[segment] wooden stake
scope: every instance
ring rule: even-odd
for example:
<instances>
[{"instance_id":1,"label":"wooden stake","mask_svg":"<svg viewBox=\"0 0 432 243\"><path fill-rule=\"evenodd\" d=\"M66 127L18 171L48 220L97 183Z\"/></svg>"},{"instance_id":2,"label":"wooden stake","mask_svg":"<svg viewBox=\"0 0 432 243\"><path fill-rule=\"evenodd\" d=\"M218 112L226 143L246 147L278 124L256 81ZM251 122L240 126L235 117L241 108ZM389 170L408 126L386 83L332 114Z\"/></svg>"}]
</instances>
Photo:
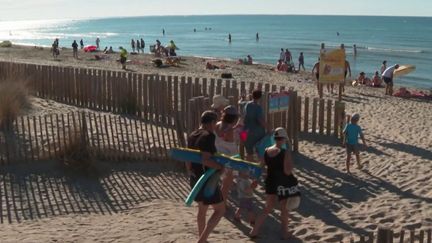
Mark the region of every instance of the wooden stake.
<instances>
[{"instance_id":1,"label":"wooden stake","mask_svg":"<svg viewBox=\"0 0 432 243\"><path fill-rule=\"evenodd\" d=\"M325 104L323 99L320 99L319 104L319 134L322 135L324 134L324 104Z\"/></svg>"},{"instance_id":2,"label":"wooden stake","mask_svg":"<svg viewBox=\"0 0 432 243\"><path fill-rule=\"evenodd\" d=\"M329 136L330 136L331 132L331 126L332 104L332 100L327 100L327 108L326 113L327 111L326 124L326 135Z\"/></svg>"},{"instance_id":3,"label":"wooden stake","mask_svg":"<svg viewBox=\"0 0 432 243\"><path fill-rule=\"evenodd\" d=\"M304 108L304 132L308 132L309 118L309 97L305 97Z\"/></svg>"},{"instance_id":4,"label":"wooden stake","mask_svg":"<svg viewBox=\"0 0 432 243\"><path fill-rule=\"evenodd\" d=\"M315 97L313 101L312 114L312 134L315 134L316 133L317 117L317 111L318 99L316 98Z\"/></svg>"}]
</instances>

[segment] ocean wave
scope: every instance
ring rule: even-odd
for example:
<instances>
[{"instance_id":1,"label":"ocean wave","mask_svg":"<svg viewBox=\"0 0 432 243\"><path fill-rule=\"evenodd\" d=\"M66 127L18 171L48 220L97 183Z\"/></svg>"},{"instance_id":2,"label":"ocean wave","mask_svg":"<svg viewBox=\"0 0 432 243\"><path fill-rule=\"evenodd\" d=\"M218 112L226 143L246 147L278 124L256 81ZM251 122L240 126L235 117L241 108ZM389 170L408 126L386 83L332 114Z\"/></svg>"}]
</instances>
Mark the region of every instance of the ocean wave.
<instances>
[{"instance_id":1,"label":"ocean wave","mask_svg":"<svg viewBox=\"0 0 432 243\"><path fill-rule=\"evenodd\" d=\"M370 51L387 52L394 52L411 53L425 53L425 51L424 50L410 49L397 49L385 48L367 47L366 49Z\"/></svg>"},{"instance_id":2,"label":"ocean wave","mask_svg":"<svg viewBox=\"0 0 432 243\"><path fill-rule=\"evenodd\" d=\"M417 49L402 49L390 48L386 48L374 47L357 45L356 48L359 50L364 50L380 52L391 52L410 53L426 53L426 51L425 50ZM326 42L325 46L327 47L336 48L340 47L340 44L332 44L334 43L327 44ZM353 49L353 45L346 45L345 43L345 49Z\"/></svg>"},{"instance_id":3,"label":"ocean wave","mask_svg":"<svg viewBox=\"0 0 432 243\"><path fill-rule=\"evenodd\" d=\"M211 56L195 55L191 55L192 57L205 59L214 60L229 61L233 61L234 59L226 57L219 57Z\"/></svg>"},{"instance_id":4,"label":"ocean wave","mask_svg":"<svg viewBox=\"0 0 432 243\"><path fill-rule=\"evenodd\" d=\"M36 47L40 47L49 48L52 46L48 45L44 45L39 43L29 43L17 42L13 42L13 45L27 46Z\"/></svg>"},{"instance_id":5,"label":"ocean wave","mask_svg":"<svg viewBox=\"0 0 432 243\"><path fill-rule=\"evenodd\" d=\"M91 32L87 34L92 35L92 37L107 37L118 36L119 34L120 33L108 32Z\"/></svg>"},{"instance_id":6,"label":"ocean wave","mask_svg":"<svg viewBox=\"0 0 432 243\"><path fill-rule=\"evenodd\" d=\"M85 38L83 39L89 38L96 39L97 37L102 38L108 38L120 35L118 33L108 32L100 32L80 33L76 33L54 32L48 32L26 31L22 31L10 32L0 31L0 39L17 40L21 40L19 41L26 40L51 40L57 38L64 39L81 38Z\"/></svg>"}]
</instances>

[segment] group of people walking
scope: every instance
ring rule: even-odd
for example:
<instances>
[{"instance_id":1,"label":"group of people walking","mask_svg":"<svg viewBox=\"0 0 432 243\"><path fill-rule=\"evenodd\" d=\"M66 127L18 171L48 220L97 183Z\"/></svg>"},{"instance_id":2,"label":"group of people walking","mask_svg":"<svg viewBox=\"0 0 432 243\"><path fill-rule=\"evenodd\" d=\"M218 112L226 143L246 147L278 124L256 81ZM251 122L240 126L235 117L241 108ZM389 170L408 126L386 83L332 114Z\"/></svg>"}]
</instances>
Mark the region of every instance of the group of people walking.
<instances>
[{"instance_id":1,"label":"group of people walking","mask_svg":"<svg viewBox=\"0 0 432 243\"><path fill-rule=\"evenodd\" d=\"M279 200L281 207L282 236L285 240L291 236L288 230L288 211L291 205L288 200L294 196L299 196L298 190L284 189L297 184L296 179L293 174L293 164L290 151L284 148L288 138L285 128L278 128L274 130L275 144L267 148L263 158L257 158L256 145L266 134L266 127L263 110L259 103L262 97L262 91L255 89L247 101L245 96L240 103L240 113L235 106L229 105L229 100L220 95L213 97L212 109L204 112L201 116L201 126L188 136L188 148L199 150L202 154L202 164L187 164L187 169L190 176L190 187L194 187L200 177L211 168L218 170L221 176L221 186L217 188L213 195L207 198L202 188L195 199L198 204L197 222L199 237L199 242L206 242L208 237L217 225L226 212L227 200L235 180L239 205L235 212L234 220L241 221L243 211L247 213L246 221L253 227L249 236L253 238L258 235L261 227L265 222L266 217L272 212L276 202ZM243 131L248 131L244 143L247 155L245 160L252 161L260 161L267 169L267 175L265 180L266 206L257 218L254 212L253 192L259 182L248 177L247 171L241 171L237 174L233 171L212 160L212 155L219 152L232 156L238 154L240 135ZM209 207L215 210L207 221L206 215Z\"/></svg>"},{"instance_id":2,"label":"group of people walking","mask_svg":"<svg viewBox=\"0 0 432 243\"><path fill-rule=\"evenodd\" d=\"M144 53L145 47L145 42L143 38L140 38L140 40L136 39L138 40L131 39L131 48L133 53L140 53L140 50L143 54Z\"/></svg>"},{"instance_id":3,"label":"group of people walking","mask_svg":"<svg viewBox=\"0 0 432 243\"><path fill-rule=\"evenodd\" d=\"M300 71L302 68L304 72L305 71L304 60L304 56L303 52L301 52L298 58L298 69L296 70L293 57L291 51L290 53L289 49L285 49L285 51L282 47L281 50L279 58L275 69L276 71L285 72L293 72Z\"/></svg>"}]
</instances>

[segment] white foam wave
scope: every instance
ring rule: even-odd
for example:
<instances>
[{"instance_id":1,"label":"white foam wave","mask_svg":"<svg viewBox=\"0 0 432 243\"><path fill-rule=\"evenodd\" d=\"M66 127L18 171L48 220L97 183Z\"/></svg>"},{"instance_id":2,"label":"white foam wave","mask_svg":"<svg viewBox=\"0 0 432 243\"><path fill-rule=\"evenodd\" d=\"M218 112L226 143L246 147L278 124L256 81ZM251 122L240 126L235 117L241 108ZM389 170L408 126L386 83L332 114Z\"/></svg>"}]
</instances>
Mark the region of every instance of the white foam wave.
<instances>
[{"instance_id":1,"label":"white foam wave","mask_svg":"<svg viewBox=\"0 0 432 243\"><path fill-rule=\"evenodd\" d=\"M108 38L113 37L119 35L118 33L106 32L101 32L79 33L69 33L59 32L61 33L53 32L44 32L34 31L20 30L18 31L0 31L0 40L16 40L20 41L27 40L51 40L56 38L65 39L79 38L90 39L96 39L97 37L102 38Z\"/></svg>"},{"instance_id":2,"label":"white foam wave","mask_svg":"<svg viewBox=\"0 0 432 243\"><path fill-rule=\"evenodd\" d=\"M425 52L423 50L409 49L399 49L383 48L367 47L366 49L371 51L388 52L394 52L411 53L421 53Z\"/></svg>"},{"instance_id":3,"label":"white foam wave","mask_svg":"<svg viewBox=\"0 0 432 243\"><path fill-rule=\"evenodd\" d=\"M14 45L26 46L37 47L35 46L40 47L50 48L52 46L39 44L33 43L27 43L17 42L13 42Z\"/></svg>"}]
</instances>

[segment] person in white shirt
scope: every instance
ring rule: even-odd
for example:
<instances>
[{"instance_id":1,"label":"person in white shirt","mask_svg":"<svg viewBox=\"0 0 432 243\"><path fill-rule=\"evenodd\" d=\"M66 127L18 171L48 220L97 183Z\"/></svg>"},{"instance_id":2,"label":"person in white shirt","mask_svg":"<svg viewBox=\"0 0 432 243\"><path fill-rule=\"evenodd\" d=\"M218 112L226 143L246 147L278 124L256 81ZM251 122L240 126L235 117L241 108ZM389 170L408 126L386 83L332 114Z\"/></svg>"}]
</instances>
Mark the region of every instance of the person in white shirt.
<instances>
[{"instance_id":1,"label":"person in white shirt","mask_svg":"<svg viewBox=\"0 0 432 243\"><path fill-rule=\"evenodd\" d=\"M284 61L285 59L285 53L283 48L281 48L281 52L280 55L279 60Z\"/></svg>"},{"instance_id":2,"label":"person in white shirt","mask_svg":"<svg viewBox=\"0 0 432 243\"><path fill-rule=\"evenodd\" d=\"M382 74L383 79L384 83L385 81L386 87L385 95L393 95L393 77L394 71L398 69L399 67L399 65L397 64L392 66L391 66L386 69L385 70Z\"/></svg>"}]
</instances>

